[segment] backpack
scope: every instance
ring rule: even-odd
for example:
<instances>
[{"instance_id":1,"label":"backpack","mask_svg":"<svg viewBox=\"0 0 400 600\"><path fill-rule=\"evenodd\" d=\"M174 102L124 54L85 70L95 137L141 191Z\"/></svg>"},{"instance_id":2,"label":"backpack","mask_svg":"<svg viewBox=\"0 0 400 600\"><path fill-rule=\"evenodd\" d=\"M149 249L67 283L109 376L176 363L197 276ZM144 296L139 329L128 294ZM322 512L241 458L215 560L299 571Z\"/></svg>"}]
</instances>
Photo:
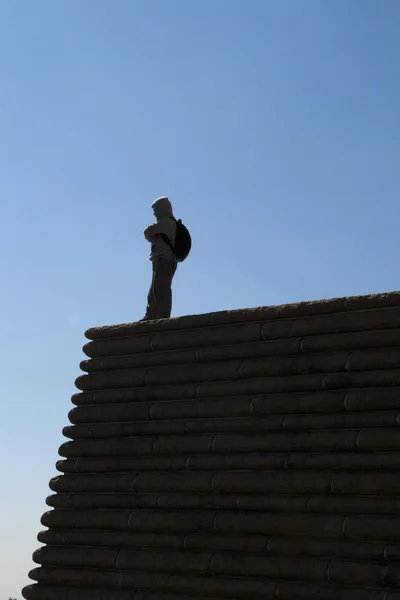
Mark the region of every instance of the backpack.
<instances>
[{"instance_id":1,"label":"backpack","mask_svg":"<svg viewBox=\"0 0 400 600\"><path fill-rule=\"evenodd\" d=\"M164 234L161 236L165 242L172 250L177 262L183 262L187 257L191 249L192 242L191 240L191 236L188 230L181 220L174 219L177 226L176 233L175 241L175 245L173 246L169 238Z\"/></svg>"}]
</instances>

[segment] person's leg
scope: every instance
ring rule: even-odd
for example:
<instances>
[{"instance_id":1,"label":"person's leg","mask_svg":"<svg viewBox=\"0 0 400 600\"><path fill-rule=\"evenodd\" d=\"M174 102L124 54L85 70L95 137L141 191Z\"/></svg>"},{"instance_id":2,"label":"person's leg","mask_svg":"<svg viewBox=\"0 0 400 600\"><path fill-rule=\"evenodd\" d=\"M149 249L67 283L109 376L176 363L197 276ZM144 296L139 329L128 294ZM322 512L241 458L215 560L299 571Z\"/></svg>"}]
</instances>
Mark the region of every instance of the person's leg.
<instances>
[{"instance_id":1,"label":"person's leg","mask_svg":"<svg viewBox=\"0 0 400 600\"><path fill-rule=\"evenodd\" d=\"M170 318L172 306L172 291L171 287L173 278L177 267L176 261L160 258L155 261L155 269L153 291L156 307L156 318Z\"/></svg>"},{"instance_id":2,"label":"person's leg","mask_svg":"<svg viewBox=\"0 0 400 600\"><path fill-rule=\"evenodd\" d=\"M154 293L155 273L156 272L155 265L155 261L152 264L152 280L149 289L147 300L147 305L145 317L141 320L150 320L157 319L157 310L156 301Z\"/></svg>"}]
</instances>

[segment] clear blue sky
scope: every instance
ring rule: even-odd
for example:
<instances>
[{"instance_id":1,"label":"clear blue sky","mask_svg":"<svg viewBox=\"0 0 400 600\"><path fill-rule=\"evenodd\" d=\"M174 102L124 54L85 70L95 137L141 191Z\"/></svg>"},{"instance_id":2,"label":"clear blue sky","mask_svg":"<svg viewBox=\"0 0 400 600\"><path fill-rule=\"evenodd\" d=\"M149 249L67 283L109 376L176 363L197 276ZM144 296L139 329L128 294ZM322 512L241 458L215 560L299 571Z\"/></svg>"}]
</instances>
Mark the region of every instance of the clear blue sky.
<instances>
[{"instance_id":1,"label":"clear blue sky","mask_svg":"<svg viewBox=\"0 0 400 600\"><path fill-rule=\"evenodd\" d=\"M135 320L142 317L151 268L142 229L151 221L150 203L159 195L169 195L176 212L190 227L194 242L192 254L176 275L174 315L398 289L400 160L400 2L394 0L2 0L0 5L1 125L0 165L1 207L0 255L2 338L0 348L2 416L0 467L0 600L17 595L26 581L50 478L56 474L55 463L82 353L83 331L90 326Z\"/></svg>"}]
</instances>

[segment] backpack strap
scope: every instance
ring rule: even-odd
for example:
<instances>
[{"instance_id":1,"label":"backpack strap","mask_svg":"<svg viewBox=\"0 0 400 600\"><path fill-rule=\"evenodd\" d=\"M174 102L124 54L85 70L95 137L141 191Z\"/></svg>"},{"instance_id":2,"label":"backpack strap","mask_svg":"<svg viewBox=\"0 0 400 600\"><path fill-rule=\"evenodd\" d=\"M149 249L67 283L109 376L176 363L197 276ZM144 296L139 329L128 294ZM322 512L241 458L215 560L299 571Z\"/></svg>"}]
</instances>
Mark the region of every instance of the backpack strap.
<instances>
[{"instance_id":1,"label":"backpack strap","mask_svg":"<svg viewBox=\"0 0 400 600\"><path fill-rule=\"evenodd\" d=\"M175 256L174 247L171 241L168 236L164 234L160 234L160 236L163 240L170 248ZM178 225L178 221L174 218L176 217L170 216L172 217L167 217L171 219Z\"/></svg>"},{"instance_id":2,"label":"backpack strap","mask_svg":"<svg viewBox=\"0 0 400 600\"><path fill-rule=\"evenodd\" d=\"M164 234L160 234L160 236L163 240L171 249L174 253L174 248L171 241L170 240L168 236Z\"/></svg>"}]
</instances>

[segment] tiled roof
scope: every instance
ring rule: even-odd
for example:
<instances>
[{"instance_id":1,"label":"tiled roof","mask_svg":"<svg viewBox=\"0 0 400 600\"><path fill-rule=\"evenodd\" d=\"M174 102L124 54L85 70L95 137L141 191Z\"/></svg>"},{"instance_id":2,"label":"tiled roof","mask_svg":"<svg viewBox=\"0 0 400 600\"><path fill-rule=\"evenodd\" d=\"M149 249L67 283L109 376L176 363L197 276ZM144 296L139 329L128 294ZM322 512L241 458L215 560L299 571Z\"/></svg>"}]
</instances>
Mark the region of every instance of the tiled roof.
<instances>
[{"instance_id":1,"label":"tiled roof","mask_svg":"<svg viewBox=\"0 0 400 600\"><path fill-rule=\"evenodd\" d=\"M59 475L49 482L54 494L46 499L51 510L43 515L42 523L47 529L37 537L44 545L33 556L39 566L29 574L35 582L22 592L27 600L273 600L400 600L400 291L386 294L208 314L154 322L88 329L81 374L64 436L70 439L60 447Z\"/></svg>"}]
</instances>

